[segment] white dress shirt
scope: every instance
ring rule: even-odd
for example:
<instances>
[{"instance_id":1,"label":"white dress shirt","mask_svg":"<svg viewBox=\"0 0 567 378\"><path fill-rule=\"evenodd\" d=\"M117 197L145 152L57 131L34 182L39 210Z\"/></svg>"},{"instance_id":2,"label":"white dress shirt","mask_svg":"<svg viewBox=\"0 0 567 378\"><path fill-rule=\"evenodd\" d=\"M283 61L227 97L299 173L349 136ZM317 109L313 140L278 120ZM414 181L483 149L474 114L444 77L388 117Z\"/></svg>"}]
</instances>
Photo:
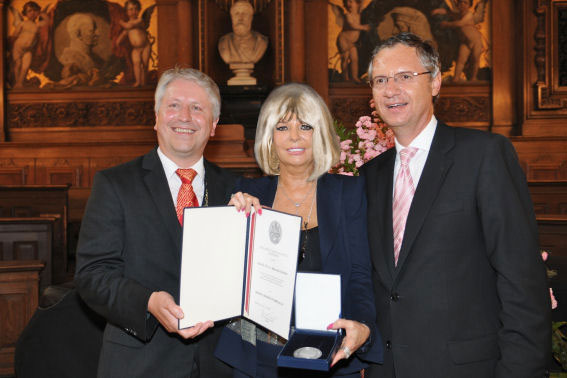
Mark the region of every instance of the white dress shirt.
<instances>
[{"instance_id":1,"label":"white dress shirt","mask_svg":"<svg viewBox=\"0 0 567 378\"><path fill-rule=\"evenodd\" d=\"M397 176L400 166L400 151L406 147L414 147L418 149L417 154L410 160L409 167L415 189L416 189L425 165L437 125L437 118L433 115L430 121L426 126L410 144L409 146L404 146L399 143L397 139L395 139L396 156L395 162L392 195L393 197Z\"/></svg>"},{"instance_id":2,"label":"white dress shirt","mask_svg":"<svg viewBox=\"0 0 567 378\"><path fill-rule=\"evenodd\" d=\"M176 207L178 193L182 183L180 178L177 174L176 171L179 167L161 151L161 150L158 146L157 153L164 169L174 204ZM204 193L205 189L204 178L205 171L204 166L203 157L201 156L197 163L190 167L198 173L192 181L193 190L196 196L200 206L202 206Z\"/></svg>"}]
</instances>

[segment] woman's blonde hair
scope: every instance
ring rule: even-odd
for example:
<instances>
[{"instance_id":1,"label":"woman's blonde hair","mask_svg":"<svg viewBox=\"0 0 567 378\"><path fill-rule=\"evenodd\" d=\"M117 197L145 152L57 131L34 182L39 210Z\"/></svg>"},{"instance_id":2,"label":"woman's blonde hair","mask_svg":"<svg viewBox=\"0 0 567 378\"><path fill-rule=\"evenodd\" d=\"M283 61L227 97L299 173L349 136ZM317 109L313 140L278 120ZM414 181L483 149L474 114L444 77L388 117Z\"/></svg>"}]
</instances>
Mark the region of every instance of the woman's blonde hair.
<instances>
[{"instance_id":1,"label":"woman's blonde hair","mask_svg":"<svg viewBox=\"0 0 567 378\"><path fill-rule=\"evenodd\" d=\"M295 115L300 121L308 124L313 127L312 147L314 163L313 171L308 180L315 180L326 172L338 162L340 152L339 139L335 131L332 117L324 101L314 89L307 85L295 83L288 83L273 90L263 104L261 108L257 125L254 151L258 163L263 172L269 175L279 175L279 160L273 148L273 132L280 120L289 119L291 115Z\"/></svg>"}]
</instances>

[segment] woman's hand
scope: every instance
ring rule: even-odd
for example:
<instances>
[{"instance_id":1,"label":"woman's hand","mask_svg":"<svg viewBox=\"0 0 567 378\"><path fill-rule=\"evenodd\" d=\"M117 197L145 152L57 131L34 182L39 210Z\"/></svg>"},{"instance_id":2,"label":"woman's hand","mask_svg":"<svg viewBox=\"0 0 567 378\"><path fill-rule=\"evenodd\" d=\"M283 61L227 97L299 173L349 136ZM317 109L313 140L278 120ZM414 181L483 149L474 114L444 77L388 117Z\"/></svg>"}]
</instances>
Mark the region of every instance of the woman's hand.
<instances>
[{"instance_id":1,"label":"woman's hand","mask_svg":"<svg viewBox=\"0 0 567 378\"><path fill-rule=\"evenodd\" d=\"M364 344L370 335L370 330L368 326L362 323L356 321L344 319L339 319L330 325L329 325L327 329L332 329L336 330L341 328L345 330L346 334L339 349L333 359L331 366L334 366L340 359L347 359Z\"/></svg>"},{"instance_id":2,"label":"woman's hand","mask_svg":"<svg viewBox=\"0 0 567 378\"><path fill-rule=\"evenodd\" d=\"M228 205L234 205L237 211L245 210L247 216L249 216L252 206L260 216L262 212L261 209L262 208L259 201L257 197L252 196L247 193L237 192L232 195Z\"/></svg>"}]
</instances>

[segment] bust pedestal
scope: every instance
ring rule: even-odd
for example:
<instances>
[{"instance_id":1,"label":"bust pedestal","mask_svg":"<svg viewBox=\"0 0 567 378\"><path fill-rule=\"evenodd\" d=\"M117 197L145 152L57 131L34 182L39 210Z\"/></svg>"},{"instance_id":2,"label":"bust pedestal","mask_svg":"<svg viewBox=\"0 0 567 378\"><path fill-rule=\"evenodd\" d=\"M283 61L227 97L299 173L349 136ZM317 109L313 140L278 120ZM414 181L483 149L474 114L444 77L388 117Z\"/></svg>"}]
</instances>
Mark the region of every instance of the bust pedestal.
<instances>
[{"instance_id":1,"label":"bust pedestal","mask_svg":"<svg viewBox=\"0 0 567 378\"><path fill-rule=\"evenodd\" d=\"M219 124L242 124L245 129L245 138L248 140L254 140L255 136L257 121L261 106L263 102L269 93L269 88L264 85L253 85L255 86L241 85L236 86L233 85L229 86L220 86L221 97L222 99L221 114Z\"/></svg>"},{"instance_id":2,"label":"bust pedestal","mask_svg":"<svg viewBox=\"0 0 567 378\"><path fill-rule=\"evenodd\" d=\"M252 63L230 63L229 67L235 75L227 81L227 85L232 86L237 86L256 85L257 83L256 78L252 77L251 74L253 72L254 64Z\"/></svg>"}]
</instances>

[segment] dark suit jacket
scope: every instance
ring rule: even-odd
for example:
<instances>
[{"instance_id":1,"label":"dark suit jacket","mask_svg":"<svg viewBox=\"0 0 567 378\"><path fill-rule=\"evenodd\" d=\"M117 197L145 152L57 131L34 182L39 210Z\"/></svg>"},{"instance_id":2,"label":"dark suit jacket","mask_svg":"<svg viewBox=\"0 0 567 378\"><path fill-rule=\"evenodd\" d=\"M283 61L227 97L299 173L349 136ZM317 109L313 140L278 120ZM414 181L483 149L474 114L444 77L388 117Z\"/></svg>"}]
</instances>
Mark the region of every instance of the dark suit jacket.
<instances>
[{"instance_id":1,"label":"dark suit jacket","mask_svg":"<svg viewBox=\"0 0 567 378\"><path fill-rule=\"evenodd\" d=\"M373 281L376 298L377 323L384 340L385 354L383 366L373 366L367 376L404 378L423 377L542 377L550 349L550 303L545 270L539 251L535 217L524 176L511 143L503 136L472 130L449 127L439 122L409 213L401 249L398 266L394 268L392 213L393 173L396 150L391 149L364 165L361 170L367 181L369 238L373 267Z\"/></svg>"},{"instance_id":2,"label":"dark suit jacket","mask_svg":"<svg viewBox=\"0 0 567 378\"><path fill-rule=\"evenodd\" d=\"M199 355L197 344L215 333L207 332L199 340L184 340L180 337L167 333L154 317L147 312L148 299L153 291L165 291L171 294L178 304L179 296L179 277L182 230L178 222L168 183L155 148L147 154L132 161L97 173L82 222L77 253L76 285L78 291L87 304L106 319L108 323L105 329L98 374L103 377L150 377L165 376L169 377L186 376L199 369L200 359L212 359L212 349L209 356ZM209 205L227 205L234 182L234 176L205 160L205 182Z\"/></svg>"},{"instance_id":3,"label":"dark suit jacket","mask_svg":"<svg viewBox=\"0 0 567 378\"><path fill-rule=\"evenodd\" d=\"M361 321L369 325L373 324L375 317L373 294L371 288L370 262L365 223L366 203L363 179L337 175L324 174L318 181L317 192L317 212L323 273L341 274L342 314L344 318ZM221 359L252 376L266 376L256 370L258 365L275 365L275 359L281 348L258 341L255 349L247 342L241 340L240 336L226 329L220 339L216 354ZM242 179L238 181L235 190L245 192L258 197L262 205L272 206L276 193L278 178L273 176L256 179ZM372 362L382 362L382 345L379 334L375 332L375 327L370 327L373 331L371 336L374 341L365 353L358 353L346 363L337 364L342 368L333 370L338 374L357 371L366 366L361 359ZM296 369L292 373L298 374Z\"/></svg>"}]
</instances>

